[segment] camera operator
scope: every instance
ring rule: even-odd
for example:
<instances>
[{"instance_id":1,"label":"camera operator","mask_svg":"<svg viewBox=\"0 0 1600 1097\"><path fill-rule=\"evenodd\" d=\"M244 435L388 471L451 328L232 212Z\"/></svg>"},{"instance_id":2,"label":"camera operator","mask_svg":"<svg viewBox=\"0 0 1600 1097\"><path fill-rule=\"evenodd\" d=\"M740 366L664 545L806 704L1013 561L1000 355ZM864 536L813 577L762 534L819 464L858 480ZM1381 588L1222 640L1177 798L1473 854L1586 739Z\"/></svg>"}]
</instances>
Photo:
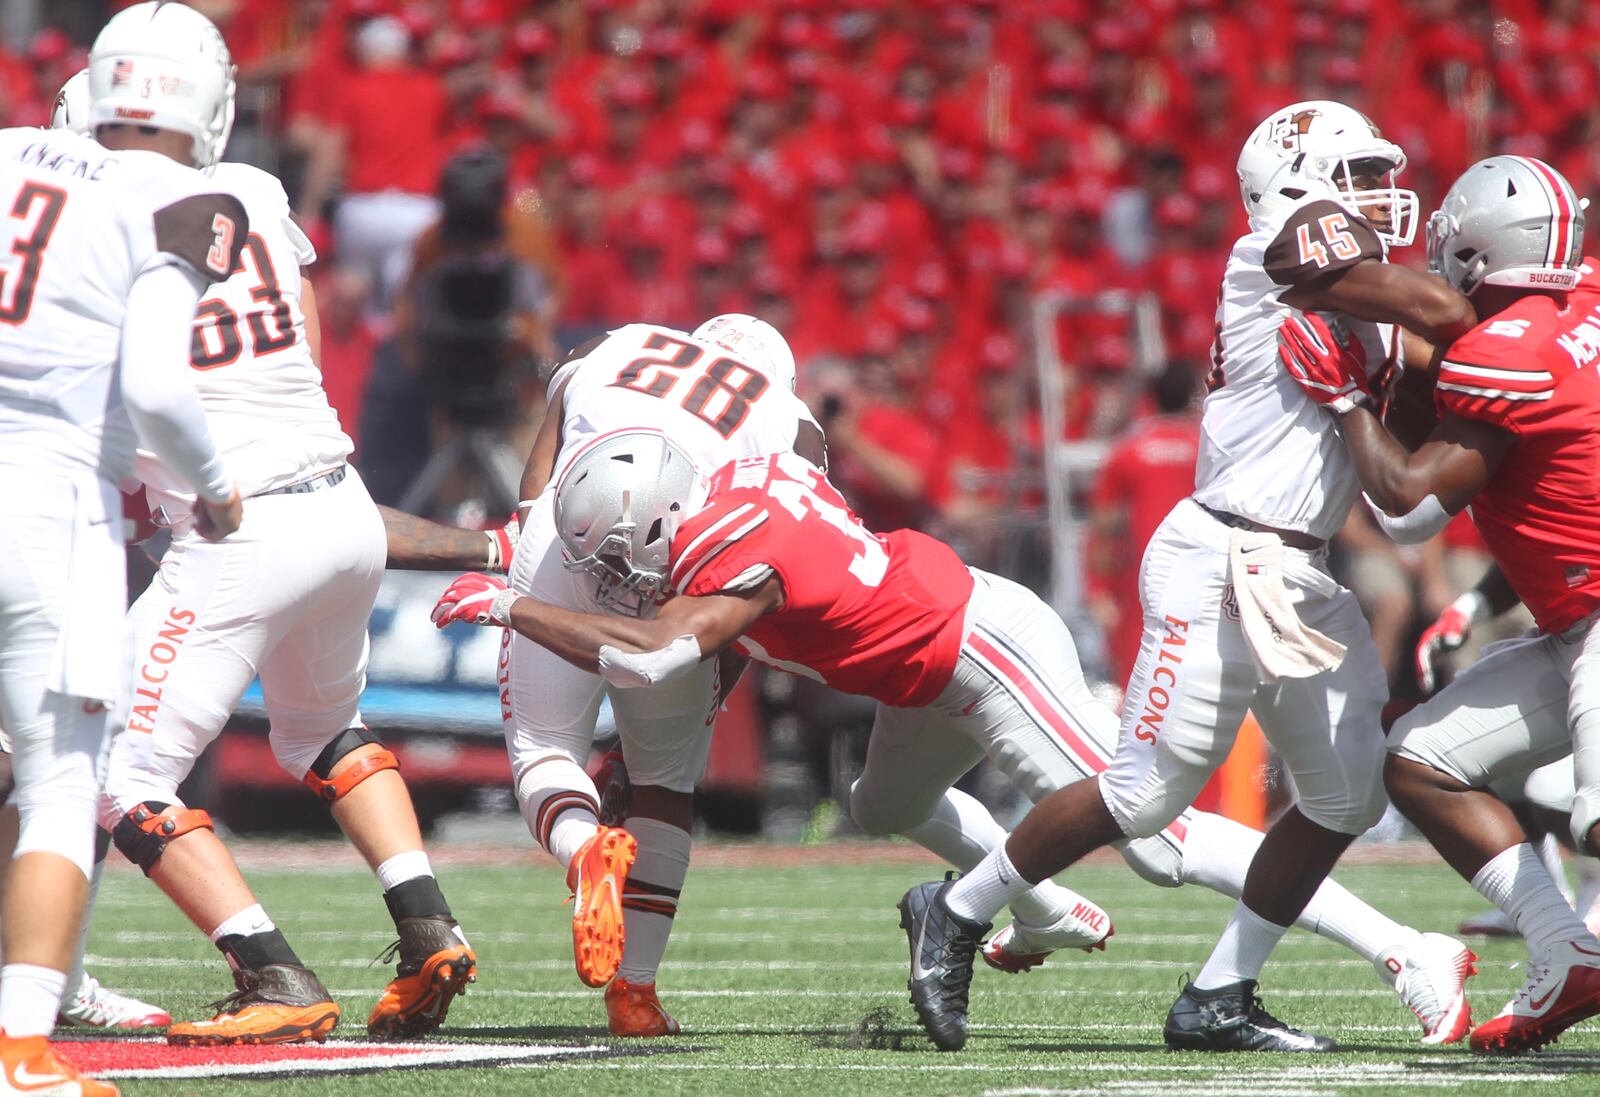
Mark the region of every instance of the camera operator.
<instances>
[{"instance_id":1,"label":"camera operator","mask_svg":"<svg viewBox=\"0 0 1600 1097\"><path fill-rule=\"evenodd\" d=\"M429 495L420 505L481 495L485 478L492 497L504 495L497 466L509 460L513 485L521 463L513 452L525 452L531 441L539 398L536 382L537 365L553 357L552 320L558 306L554 248L537 217L508 207L505 162L487 149L459 153L444 166L439 189L440 217L417 237L412 270L395 304L395 341L406 378L391 378L388 397L395 422L405 422L408 404L425 403L433 458L453 467L424 469ZM414 437L396 444L390 459L418 465L419 440ZM476 461L481 479L463 478L461 466L467 456ZM516 503L514 485L509 499L493 498L494 507Z\"/></svg>"}]
</instances>

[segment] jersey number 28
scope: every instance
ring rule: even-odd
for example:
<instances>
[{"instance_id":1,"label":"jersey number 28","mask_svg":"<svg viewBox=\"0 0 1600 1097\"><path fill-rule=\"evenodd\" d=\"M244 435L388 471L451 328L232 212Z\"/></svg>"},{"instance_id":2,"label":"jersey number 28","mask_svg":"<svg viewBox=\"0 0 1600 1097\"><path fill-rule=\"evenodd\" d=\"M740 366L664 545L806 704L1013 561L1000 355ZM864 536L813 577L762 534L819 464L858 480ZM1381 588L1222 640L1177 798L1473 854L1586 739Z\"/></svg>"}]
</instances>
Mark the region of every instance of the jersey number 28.
<instances>
[{"instance_id":1,"label":"jersey number 28","mask_svg":"<svg viewBox=\"0 0 1600 1097\"><path fill-rule=\"evenodd\" d=\"M709 425L724 438L730 438L747 417L750 407L770 387L767 379L736 359L720 357L699 368L700 374L680 403L683 409ZM673 352L666 356L649 356L637 358L624 367L610 387L620 387L665 400L704 356L704 349L663 332L654 332L645 339L642 349Z\"/></svg>"}]
</instances>

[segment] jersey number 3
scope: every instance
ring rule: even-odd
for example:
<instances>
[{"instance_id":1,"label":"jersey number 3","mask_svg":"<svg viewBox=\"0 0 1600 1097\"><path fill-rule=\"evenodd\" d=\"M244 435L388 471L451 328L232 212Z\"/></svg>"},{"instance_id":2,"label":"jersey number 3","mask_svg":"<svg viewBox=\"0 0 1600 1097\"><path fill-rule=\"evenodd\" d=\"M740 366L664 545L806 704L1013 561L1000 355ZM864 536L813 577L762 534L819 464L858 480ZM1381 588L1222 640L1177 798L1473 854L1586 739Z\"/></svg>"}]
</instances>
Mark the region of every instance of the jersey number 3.
<instances>
[{"instance_id":1,"label":"jersey number 3","mask_svg":"<svg viewBox=\"0 0 1600 1097\"><path fill-rule=\"evenodd\" d=\"M683 409L709 425L724 438L730 438L747 417L750 407L769 387L768 380L737 360L724 357L714 359L700 370L700 375L681 402ZM623 369L609 387L624 388L664 400L704 355L703 348L657 331L646 338L642 349L674 352L669 356L636 358Z\"/></svg>"},{"instance_id":2,"label":"jersey number 3","mask_svg":"<svg viewBox=\"0 0 1600 1097\"><path fill-rule=\"evenodd\" d=\"M241 267L254 267L255 279L250 295L253 307L244 313L254 355L258 357L293 346L298 341L288 301L284 297L265 242L257 233L252 232L247 235L240 259ZM243 349L238 313L220 298L209 298L198 305L191 347L191 366L201 370L214 369L237 361Z\"/></svg>"},{"instance_id":3,"label":"jersey number 3","mask_svg":"<svg viewBox=\"0 0 1600 1097\"><path fill-rule=\"evenodd\" d=\"M45 249L58 222L66 200L65 191L38 183L28 183L22 186L10 211L10 216L31 226L31 230L14 242L11 251L21 261L14 269L0 272L0 321L14 326L24 323L30 314Z\"/></svg>"}]
</instances>

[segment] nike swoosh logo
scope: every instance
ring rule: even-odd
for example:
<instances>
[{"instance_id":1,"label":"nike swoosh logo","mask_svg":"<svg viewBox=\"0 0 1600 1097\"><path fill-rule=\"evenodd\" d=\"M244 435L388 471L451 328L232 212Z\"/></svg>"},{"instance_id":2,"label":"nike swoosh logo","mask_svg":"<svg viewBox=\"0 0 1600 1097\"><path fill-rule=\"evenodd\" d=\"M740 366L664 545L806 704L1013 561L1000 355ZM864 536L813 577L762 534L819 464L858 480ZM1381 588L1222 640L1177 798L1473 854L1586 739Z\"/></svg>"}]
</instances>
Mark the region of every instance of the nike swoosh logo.
<instances>
[{"instance_id":1,"label":"nike swoosh logo","mask_svg":"<svg viewBox=\"0 0 1600 1097\"><path fill-rule=\"evenodd\" d=\"M66 1079L60 1074L34 1074L23 1065L19 1064L12 1073L11 1082L18 1087L38 1088L61 1085Z\"/></svg>"},{"instance_id":2,"label":"nike swoosh logo","mask_svg":"<svg viewBox=\"0 0 1600 1097\"><path fill-rule=\"evenodd\" d=\"M912 950L911 961L912 977L914 981L920 980L932 973L921 966L920 959L927 929L929 911L925 911L920 923L916 940Z\"/></svg>"},{"instance_id":3,"label":"nike swoosh logo","mask_svg":"<svg viewBox=\"0 0 1600 1097\"><path fill-rule=\"evenodd\" d=\"M1266 547L1262 545L1256 545L1254 546L1241 546L1239 550L1240 554L1249 554L1254 552L1261 548Z\"/></svg>"},{"instance_id":4,"label":"nike swoosh logo","mask_svg":"<svg viewBox=\"0 0 1600 1097\"><path fill-rule=\"evenodd\" d=\"M1530 998L1529 1005L1531 1010L1535 1012L1542 1012L1545 1007L1556 993L1556 990L1551 990L1541 999L1536 1001Z\"/></svg>"}]
</instances>

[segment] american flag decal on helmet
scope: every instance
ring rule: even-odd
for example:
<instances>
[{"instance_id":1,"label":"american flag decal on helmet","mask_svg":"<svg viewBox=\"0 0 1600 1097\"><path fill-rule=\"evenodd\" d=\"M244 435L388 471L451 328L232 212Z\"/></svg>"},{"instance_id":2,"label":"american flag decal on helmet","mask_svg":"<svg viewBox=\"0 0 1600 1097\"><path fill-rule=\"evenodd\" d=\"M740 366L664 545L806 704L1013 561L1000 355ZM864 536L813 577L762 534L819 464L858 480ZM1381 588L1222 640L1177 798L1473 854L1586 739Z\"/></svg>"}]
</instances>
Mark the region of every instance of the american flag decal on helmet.
<instances>
[{"instance_id":1,"label":"american flag decal on helmet","mask_svg":"<svg viewBox=\"0 0 1600 1097\"><path fill-rule=\"evenodd\" d=\"M116 87L131 84L133 79L133 61L124 59L115 61L112 72L112 87Z\"/></svg>"}]
</instances>

